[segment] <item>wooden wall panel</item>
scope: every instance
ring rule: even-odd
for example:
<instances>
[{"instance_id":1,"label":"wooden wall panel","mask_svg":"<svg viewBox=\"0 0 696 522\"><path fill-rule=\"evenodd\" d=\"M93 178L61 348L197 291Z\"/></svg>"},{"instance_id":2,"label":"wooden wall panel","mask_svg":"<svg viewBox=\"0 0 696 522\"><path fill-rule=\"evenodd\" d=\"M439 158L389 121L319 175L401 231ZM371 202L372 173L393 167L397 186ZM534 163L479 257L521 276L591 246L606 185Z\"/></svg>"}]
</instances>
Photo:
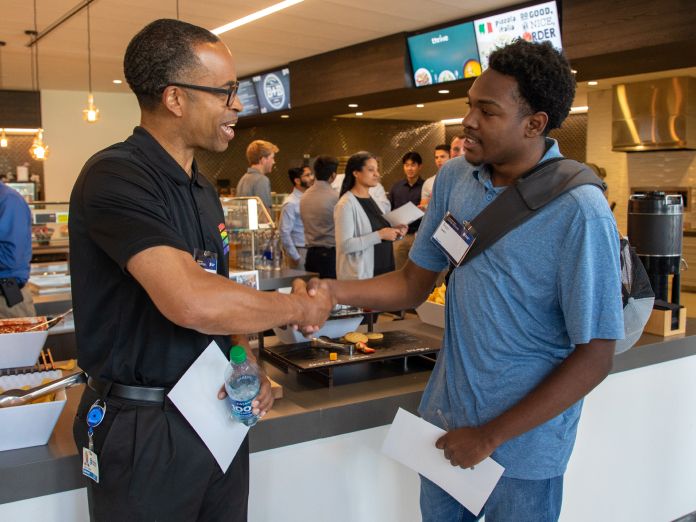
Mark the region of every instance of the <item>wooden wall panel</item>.
<instances>
[{"instance_id":1,"label":"wooden wall panel","mask_svg":"<svg viewBox=\"0 0 696 522\"><path fill-rule=\"evenodd\" d=\"M6 90L0 90L0 127L11 128L41 128L41 112L40 93L36 91Z\"/></svg>"}]
</instances>

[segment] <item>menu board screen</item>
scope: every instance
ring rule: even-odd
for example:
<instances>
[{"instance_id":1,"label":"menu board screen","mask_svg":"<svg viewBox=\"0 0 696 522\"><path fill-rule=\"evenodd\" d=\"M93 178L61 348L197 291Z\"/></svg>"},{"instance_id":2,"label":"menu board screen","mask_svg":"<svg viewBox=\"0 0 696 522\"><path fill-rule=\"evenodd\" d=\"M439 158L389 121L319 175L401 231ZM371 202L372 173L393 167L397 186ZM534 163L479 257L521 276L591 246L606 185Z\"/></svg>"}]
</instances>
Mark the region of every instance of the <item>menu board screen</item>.
<instances>
[{"instance_id":1,"label":"menu board screen","mask_svg":"<svg viewBox=\"0 0 696 522\"><path fill-rule=\"evenodd\" d=\"M488 59L490 55L496 48L504 46L518 38L533 42L550 41L555 48L561 49L561 36L557 5L555 1L551 1L536 5L522 8L496 15L478 19L474 21L481 66L484 71L488 66Z\"/></svg>"},{"instance_id":2,"label":"menu board screen","mask_svg":"<svg viewBox=\"0 0 696 522\"><path fill-rule=\"evenodd\" d=\"M275 71L261 75L255 76L252 78L258 99L261 114L276 111L285 110L291 107L290 100L290 92L289 69L284 69Z\"/></svg>"},{"instance_id":3,"label":"menu board screen","mask_svg":"<svg viewBox=\"0 0 696 522\"><path fill-rule=\"evenodd\" d=\"M408 44L414 78L415 87L419 87L479 76L481 72L473 22L469 22L409 37Z\"/></svg>"},{"instance_id":4,"label":"menu board screen","mask_svg":"<svg viewBox=\"0 0 696 522\"><path fill-rule=\"evenodd\" d=\"M249 79L242 79L240 82L237 97L238 95L239 99L243 106L243 111L238 114L241 117L259 114L260 109L253 82Z\"/></svg>"}]
</instances>

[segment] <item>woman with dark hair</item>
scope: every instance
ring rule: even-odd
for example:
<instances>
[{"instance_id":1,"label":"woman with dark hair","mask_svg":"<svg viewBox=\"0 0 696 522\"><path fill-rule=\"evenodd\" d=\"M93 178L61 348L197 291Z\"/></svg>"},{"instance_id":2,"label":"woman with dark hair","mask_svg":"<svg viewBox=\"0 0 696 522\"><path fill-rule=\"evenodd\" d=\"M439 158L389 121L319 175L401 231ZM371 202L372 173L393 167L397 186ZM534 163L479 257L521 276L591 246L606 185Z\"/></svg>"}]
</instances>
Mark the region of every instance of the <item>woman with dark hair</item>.
<instances>
[{"instance_id":1,"label":"woman with dark hair","mask_svg":"<svg viewBox=\"0 0 696 522\"><path fill-rule=\"evenodd\" d=\"M377 204L369 195L369 189L379 183L380 177L375 156L368 152L358 152L350 157L346 165L345 176L341 189L341 196L334 210L335 231L336 239L337 279L367 279L394 270L394 262L392 242L403 237L407 229L406 225L391 227Z\"/></svg>"}]
</instances>

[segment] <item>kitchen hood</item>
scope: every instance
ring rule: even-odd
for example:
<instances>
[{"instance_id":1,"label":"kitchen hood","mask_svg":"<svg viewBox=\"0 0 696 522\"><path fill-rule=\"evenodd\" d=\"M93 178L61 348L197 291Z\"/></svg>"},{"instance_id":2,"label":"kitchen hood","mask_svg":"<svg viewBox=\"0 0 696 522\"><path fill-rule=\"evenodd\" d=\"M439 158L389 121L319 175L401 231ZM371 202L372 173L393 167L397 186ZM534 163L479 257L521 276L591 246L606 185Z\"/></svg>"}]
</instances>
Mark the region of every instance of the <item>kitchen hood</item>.
<instances>
[{"instance_id":1,"label":"kitchen hood","mask_svg":"<svg viewBox=\"0 0 696 522\"><path fill-rule=\"evenodd\" d=\"M696 78L683 76L632 83L613 85L612 130L612 151L639 152L663 150L696 149Z\"/></svg>"}]
</instances>

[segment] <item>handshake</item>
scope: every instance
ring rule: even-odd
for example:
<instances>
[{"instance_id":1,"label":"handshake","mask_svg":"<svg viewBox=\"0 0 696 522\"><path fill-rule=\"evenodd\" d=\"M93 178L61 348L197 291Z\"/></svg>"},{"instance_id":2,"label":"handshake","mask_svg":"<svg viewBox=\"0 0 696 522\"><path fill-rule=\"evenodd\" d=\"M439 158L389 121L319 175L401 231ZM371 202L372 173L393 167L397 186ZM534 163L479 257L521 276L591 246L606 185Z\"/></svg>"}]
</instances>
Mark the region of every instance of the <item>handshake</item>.
<instances>
[{"instance_id":1,"label":"handshake","mask_svg":"<svg viewBox=\"0 0 696 522\"><path fill-rule=\"evenodd\" d=\"M300 279L294 279L292 286L292 295L298 297L301 309L301 321L292 326L298 329L306 336L316 333L328 318L331 311L337 303L337 299L335 293L335 285L336 281L331 279L320 279L314 278L307 282Z\"/></svg>"}]
</instances>

